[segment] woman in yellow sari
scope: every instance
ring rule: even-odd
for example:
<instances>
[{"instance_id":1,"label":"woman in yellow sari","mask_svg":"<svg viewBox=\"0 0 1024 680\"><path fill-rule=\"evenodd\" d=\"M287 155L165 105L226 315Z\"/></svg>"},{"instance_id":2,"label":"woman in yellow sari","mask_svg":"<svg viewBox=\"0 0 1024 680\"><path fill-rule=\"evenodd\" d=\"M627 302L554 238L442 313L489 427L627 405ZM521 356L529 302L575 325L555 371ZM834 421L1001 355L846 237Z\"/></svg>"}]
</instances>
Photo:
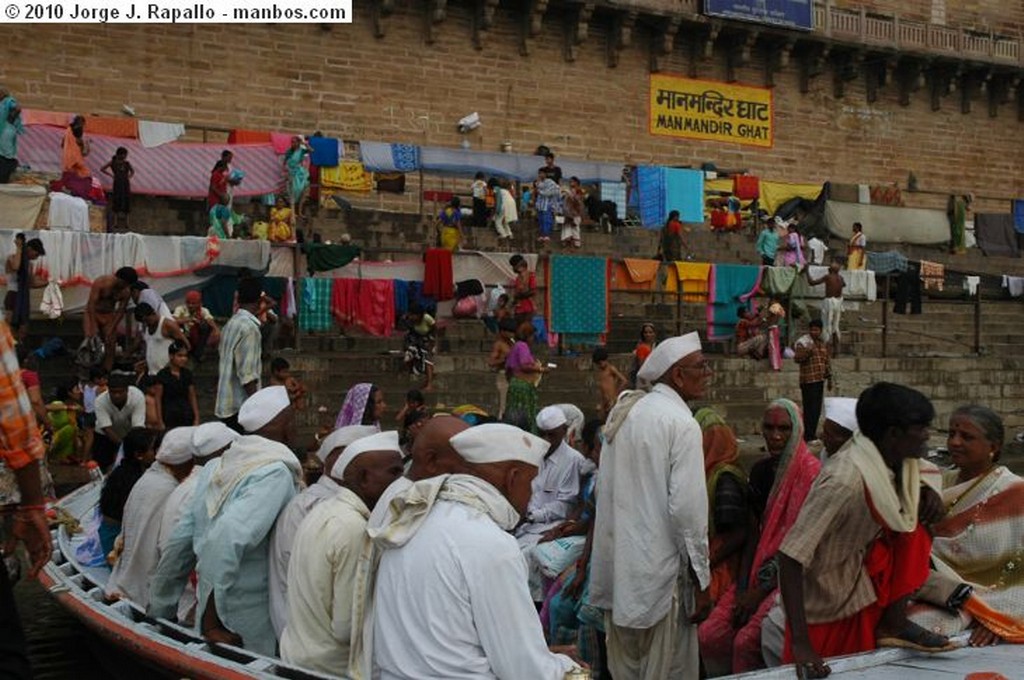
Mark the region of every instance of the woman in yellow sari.
<instances>
[{"instance_id":1,"label":"woman in yellow sari","mask_svg":"<svg viewBox=\"0 0 1024 680\"><path fill-rule=\"evenodd\" d=\"M987 407L971 405L957 408L950 417L947 447L956 468L945 474L943 496L948 512L947 516L933 527L932 573L908 614L914 622L938 633L951 635L970 629L971 646L985 646L1001 641L1024 643L1024 480L998 463L1003 443L1004 427L999 416Z\"/></svg>"},{"instance_id":2,"label":"woman in yellow sari","mask_svg":"<svg viewBox=\"0 0 1024 680\"><path fill-rule=\"evenodd\" d=\"M453 197L448 205L439 212L437 226L439 231L440 247L453 252L457 251L462 243L463 237L461 226L461 206L459 197Z\"/></svg>"},{"instance_id":3,"label":"woman in yellow sari","mask_svg":"<svg viewBox=\"0 0 1024 680\"><path fill-rule=\"evenodd\" d=\"M852 270L862 270L866 268L866 259L865 252L867 241L866 237L863 233L863 227L861 223L856 222L852 225L853 233L849 240L847 255L847 269Z\"/></svg>"}]
</instances>

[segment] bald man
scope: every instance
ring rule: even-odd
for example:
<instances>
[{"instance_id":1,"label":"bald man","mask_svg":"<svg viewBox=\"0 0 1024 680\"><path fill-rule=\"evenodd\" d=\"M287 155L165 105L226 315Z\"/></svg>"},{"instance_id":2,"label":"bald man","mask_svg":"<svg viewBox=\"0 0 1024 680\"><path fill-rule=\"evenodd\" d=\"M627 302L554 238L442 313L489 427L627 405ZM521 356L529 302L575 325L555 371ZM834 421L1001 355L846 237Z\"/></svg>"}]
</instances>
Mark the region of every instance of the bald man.
<instances>
[{"instance_id":1,"label":"bald man","mask_svg":"<svg viewBox=\"0 0 1024 680\"><path fill-rule=\"evenodd\" d=\"M373 663L387 680L416 680L420 678L529 678L533 680L560 680L577 665L569 657L549 651L526 585L528 567L514 538L508 533L526 510L531 494L531 483L550 444L511 425L490 423L463 430L448 441L462 460L463 473L420 480L391 502L395 517L379 534L371 536L381 553L374 599Z\"/></svg>"},{"instance_id":2,"label":"bald man","mask_svg":"<svg viewBox=\"0 0 1024 680\"><path fill-rule=\"evenodd\" d=\"M470 427L464 420L453 416L437 416L426 423L416 438L410 455L411 463L405 475L392 482L382 494L371 511L367 524L367 533L372 536L382 531L392 521L391 500L407 491L414 482L445 474L456 474L466 470L465 462L458 454L450 443L452 437ZM355 680L370 679L372 666L373 598L376 571L381 552L371 546L363 555L357 573L356 582L365 584L363 590L355 594L351 640L349 675Z\"/></svg>"}]
</instances>

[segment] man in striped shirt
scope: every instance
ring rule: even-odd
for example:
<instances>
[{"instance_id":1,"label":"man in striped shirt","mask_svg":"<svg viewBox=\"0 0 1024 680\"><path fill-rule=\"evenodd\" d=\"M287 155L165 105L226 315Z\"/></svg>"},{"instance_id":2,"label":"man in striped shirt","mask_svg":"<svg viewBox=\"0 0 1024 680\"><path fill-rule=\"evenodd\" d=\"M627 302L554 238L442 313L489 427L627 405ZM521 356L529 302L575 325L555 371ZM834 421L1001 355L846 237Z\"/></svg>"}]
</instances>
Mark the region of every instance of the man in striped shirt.
<instances>
[{"instance_id":1,"label":"man in striped shirt","mask_svg":"<svg viewBox=\"0 0 1024 680\"><path fill-rule=\"evenodd\" d=\"M14 512L15 518L13 530L14 538L25 544L30 560L29 576L34 578L49 559L51 552L51 539L45 515L45 503L41 486L40 462L46 453L28 397L20 376L20 371L14 348L14 341L7 323L0 320L0 458L4 462L0 474L13 475L20 495ZM30 678L31 674L27 654L27 647L16 609L6 566L0 563L0 658L5 671L15 678Z\"/></svg>"},{"instance_id":2,"label":"man in striped shirt","mask_svg":"<svg viewBox=\"0 0 1024 680\"><path fill-rule=\"evenodd\" d=\"M783 663L795 662L802 678L825 678L831 671L824 658L867 651L886 646L906 647L922 651L947 651L949 640L906 619L906 604L928 577L931 539L924 527L939 520L946 513L940 497L921 482L919 459L927 450L929 427L935 413L931 402L917 390L890 383L876 383L861 394L856 407L857 432L838 454L831 457L822 469L779 550L780 588L786 614L786 637Z\"/></svg>"},{"instance_id":3,"label":"man in striped shirt","mask_svg":"<svg viewBox=\"0 0 1024 680\"><path fill-rule=\"evenodd\" d=\"M260 323L256 315L259 310L262 288L260 280L251 278L240 281L238 289L238 310L224 326L219 347L219 376L215 409L215 416L232 428L238 430L237 415L244 400L260 389L261 361L261 338Z\"/></svg>"}]
</instances>

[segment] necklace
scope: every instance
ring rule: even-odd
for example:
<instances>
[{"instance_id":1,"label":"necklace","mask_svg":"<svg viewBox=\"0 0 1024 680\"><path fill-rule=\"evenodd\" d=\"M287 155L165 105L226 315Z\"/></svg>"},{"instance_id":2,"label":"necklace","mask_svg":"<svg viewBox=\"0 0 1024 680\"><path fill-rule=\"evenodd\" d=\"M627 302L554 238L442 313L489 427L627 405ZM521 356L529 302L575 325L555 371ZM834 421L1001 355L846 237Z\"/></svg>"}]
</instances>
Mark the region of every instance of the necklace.
<instances>
[{"instance_id":1,"label":"necklace","mask_svg":"<svg viewBox=\"0 0 1024 680\"><path fill-rule=\"evenodd\" d=\"M983 481L991 474L995 467L991 467L985 474L978 476L972 484L962 493L958 496L946 507L947 511L952 510L962 499L968 495Z\"/></svg>"}]
</instances>

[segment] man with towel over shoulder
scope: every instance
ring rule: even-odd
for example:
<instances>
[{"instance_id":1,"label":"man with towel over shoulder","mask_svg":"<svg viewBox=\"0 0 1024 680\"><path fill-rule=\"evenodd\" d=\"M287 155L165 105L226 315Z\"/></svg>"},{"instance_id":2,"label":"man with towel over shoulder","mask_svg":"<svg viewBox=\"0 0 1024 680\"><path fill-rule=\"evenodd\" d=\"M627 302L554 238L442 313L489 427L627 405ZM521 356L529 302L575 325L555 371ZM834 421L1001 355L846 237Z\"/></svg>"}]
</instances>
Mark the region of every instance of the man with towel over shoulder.
<instances>
[{"instance_id":1,"label":"man with towel over shoulder","mask_svg":"<svg viewBox=\"0 0 1024 680\"><path fill-rule=\"evenodd\" d=\"M638 381L653 385L649 392L632 391L621 394L605 426L591 566L590 603L605 610L609 667L616 680L659 680L699 677L697 624L709 615L710 605L706 590L710 582L707 498L705 484L702 433L687 402L704 397L712 372L702 353L699 335L694 332L659 343L638 371Z\"/></svg>"},{"instance_id":2,"label":"man with towel over shoulder","mask_svg":"<svg viewBox=\"0 0 1024 680\"><path fill-rule=\"evenodd\" d=\"M461 459L461 472L419 480L391 499L391 521L373 534L375 545L383 551L375 580L372 658L382 680L445 678L449 680L493 678L528 678L532 680L560 680L577 665L569 657L549 651L527 585L527 566L515 539L509 533L518 523L530 500L531 485L549 443L510 424L484 424L461 431L448 440Z\"/></svg>"},{"instance_id":3,"label":"man with towel over shoulder","mask_svg":"<svg viewBox=\"0 0 1024 680\"><path fill-rule=\"evenodd\" d=\"M198 575L197 625L201 634L210 641L240 646L268 656L275 653L276 640L270 618L268 583L269 535L278 515L301 487L302 467L288 446L294 427L294 411L285 386L272 386L256 392L242 404L237 418L247 434L234 441L221 457L206 464L197 483L191 510L180 522L162 554L152 585L149 614L167 618L172 617L190 571L194 568Z\"/></svg>"},{"instance_id":4,"label":"man with towel over shoulder","mask_svg":"<svg viewBox=\"0 0 1024 680\"><path fill-rule=\"evenodd\" d=\"M312 509L325 500L334 496L341 490L340 477L332 476L332 468L349 445L358 440L379 433L378 427L374 425L355 425L338 428L325 438L316 454L322 465L322 474L318 480L293 498L279 516L270 539L270 590L271 620L276 634L279 639L286 625L288 613L288 569L294 543L299 526Z\"/></svg>"},{"instance_id":5,"label":"man with towel over shoulder","mask_svg":"<svg viewBox=\"0 0 1024 680\"><path fill-rule=\"evenodd\" d=\"M292 557L295 567L288 572L288 609L287 624L281 637L281 655L286 661L327 674L337 673L348 666L357 581L356 574L360 556L368 546L366 527L370 513L387 487L403 473L402 455L397 431L388 431L361 438L346 447L339 457L332 454L324 471L336 481L337 492L314 507L301 523L294 538ZM324 440L330 446L333 434Z\"/></svg>"}]
</instances>

